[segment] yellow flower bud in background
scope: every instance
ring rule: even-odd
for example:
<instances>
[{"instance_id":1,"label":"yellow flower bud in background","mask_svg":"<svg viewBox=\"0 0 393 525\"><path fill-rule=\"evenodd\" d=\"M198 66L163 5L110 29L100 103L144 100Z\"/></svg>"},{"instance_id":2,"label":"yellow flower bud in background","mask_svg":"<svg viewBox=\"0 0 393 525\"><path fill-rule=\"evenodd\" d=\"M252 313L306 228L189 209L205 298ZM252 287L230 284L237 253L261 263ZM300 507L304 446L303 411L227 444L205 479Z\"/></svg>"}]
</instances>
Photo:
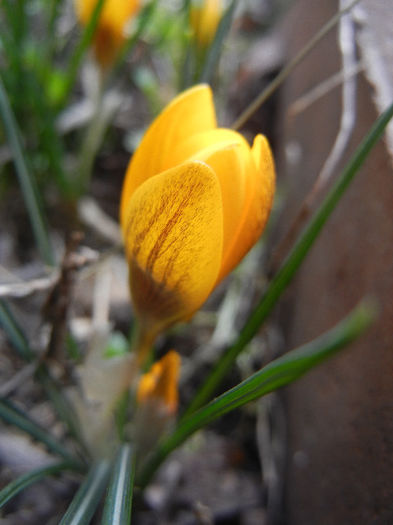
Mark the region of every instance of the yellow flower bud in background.
<instances>
[{"instance_id":1,"label":"yellow flower bud in background","mask_svg":"<svg viewBox=\"0 0 393 525\"><path fill-rule=\"evenodd\" d=\"M222 0L193 0L191 5L190 16L190 22L197 45L203 48L208 47L213 40L222 15Z\"/></svg>"},{"instance_id":2,"label":"yellow flower bud in background","mask_svg":"<svg viewBox=\"0 0 393 525\"><path fill-rule=\"evenodd\" d=\"M140 7L140 0L106 0L101 11L95 34L93 38L93 47L96 60L102 68L108 67L114 60L118 52L121 48L126 38L125 33L125 27L127 23L138 11ZM75 6L77 17L82 25L87 25L99 0L75 0Z\"/></svg>"},{"instance_id":3,"label":"yellow flower bud in background","mask_svg":"<svg viewBox=\"0 0 393 525\"><path fill-rule=\"evenodd\" d=\"M145 373L141 378L138 386L137 395L137 401L138 405L142 405L148 403L156 405L157 409L173 415L176 412L178 403L178 381L180 365L180 358L177 352L172 350L152 366L149 372Z\"/></svg>"},{"instance_id":4,"label":"yellow flower bud in background","mask_svg":"<svg viewBox=\"0 0 393 525\"><path fill-rule=\"evenodd\" d=\"M217 127L215 111L211 89L206 85L198 85L177 96L152 123L134 154L127 170L121 197L120 218L129 270L131 292L136 315L139 321L142 334L150 334L150 339L177 321L187 320L198 310L221 280L234 268L260 237L269 216L275 190L275 172L271 152L266 138L261 135L256 136L252 148L238 132Z\"/></svg>"},{"instance_id":5,"label":"yellow flower bud in background","mask_svg":"<svg viewBox=\"0 0 393 525\"><path fill-rule=\"evenodd\" d=\"M136 411L134 436L138 458L143 458L152 449L163 434L167 432L174 422L176 415L178 400L178 383L180 367L180 357L176 351L171 350L166 355L153 365L149 371L141 377L137 391L137 411Z\"/></svg>"}]
</instances>

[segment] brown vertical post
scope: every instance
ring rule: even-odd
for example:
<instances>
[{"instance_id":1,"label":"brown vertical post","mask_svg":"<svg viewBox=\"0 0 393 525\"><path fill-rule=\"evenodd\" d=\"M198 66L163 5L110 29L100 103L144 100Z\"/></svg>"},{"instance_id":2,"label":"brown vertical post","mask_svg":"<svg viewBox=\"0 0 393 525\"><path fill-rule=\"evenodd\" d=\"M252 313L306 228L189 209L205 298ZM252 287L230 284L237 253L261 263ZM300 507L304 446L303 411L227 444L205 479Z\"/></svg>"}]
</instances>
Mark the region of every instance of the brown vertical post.
<instances>
[{"instance_id":1,"label":"brown vertical post","mask_svg":"<svg viewBox=\"0 0 393 525\"><path fill-rule=\"evenodd\" d=\"M310 373L285 391L289 429L288 473L286 494L287 524L293 525L371 524L386 525L393 522L393 175L391 159L385 142L379 141L331 218L303 265L287 297L286 320L288 349L311 339L331 327L349 312L362 297L372 294L381 306L378 320L365 336L344 353ZM282 150L280 168L288 188L289 200L283 215L283 232L294 216L331 148L338 130L341 108L341 87L336 88L304 111L291 119L286 112L294 100L340 69L340 56L337 45L337 31L333 30L296 70L283 88ZM317 1L299 0L294 4L287 27L289 57L298 51L337 9L336 0ZM376 118L377 111L373 102L373 89L362 73L357 83L356 125L347 151L353 152ZM347 154L339 166L349 159Z\"/></svg>"}]
</instances>

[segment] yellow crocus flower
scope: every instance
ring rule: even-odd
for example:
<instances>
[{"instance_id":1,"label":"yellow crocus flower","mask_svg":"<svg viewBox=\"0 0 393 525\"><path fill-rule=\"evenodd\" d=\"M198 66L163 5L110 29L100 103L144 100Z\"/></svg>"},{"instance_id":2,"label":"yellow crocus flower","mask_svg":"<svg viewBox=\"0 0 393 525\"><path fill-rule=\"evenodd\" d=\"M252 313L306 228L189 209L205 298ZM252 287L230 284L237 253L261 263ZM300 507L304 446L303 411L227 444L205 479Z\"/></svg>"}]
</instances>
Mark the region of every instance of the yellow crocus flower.
<instances>
[{"instance_id":1,"label":"yellow crocus flower","mask_svg":"<svg viewBox=\"0 0 393 525\"><path fill-rule=\"evenodd\" d=\"M125 40L125 27L128 21L136 14L140 7L140 0L105 0L100 16L95 34L93 40L93 46L95 57L100 66L104 68L108 67L114 60ZM82 25L87 25L97 4L98 0L74 0L77 17Z\"/></svg>"},{"instance_id":2,"label":"yellow crocus flower","mask_svg":"<svg viewBox=\"0 0 393 525\"><path fill-rule=\"evenodd\" d=\"M192 3L190 13L190 22L193 32L195 40L200 47L205 48L210 45L216 33L222 14L222 0L194 0Z\"/></svg>"},{"instance_id":3,"label":"yellow crocus flower","mask_svg":"<svg viewBox=\"0 0 393 525\"><path fill-rule=\"evenodd\" d=\"M163 410L169 414L175 414L178 403L178 383L180 364L180 359L179 355L176 351L171 350L162 358L154 364L149 371L142 376L139 382L137 393L137 399L138 405L143 405L147 403L156 406L158 410Z\"/></svg>"},{"instance_id":4,"label":"yellow crocus flower","mask_svg":"<svg viewBox=\"0 0 393 525\"><path fill-rule=\"evenodd\" d=\"M274 162L265 136L257 135L251 148L242 135L232 130L217 127L215 111L211 89L206 85L198 85L177 96L152 123L134 154L128 167L121 196L120 218L128 262L131 292L143 339L152 341L158 333L178 321L188 320L201 306L215 287L234 268L260 237L267 221L272 204L275 186Z\"/></svg>"}]
</instances>

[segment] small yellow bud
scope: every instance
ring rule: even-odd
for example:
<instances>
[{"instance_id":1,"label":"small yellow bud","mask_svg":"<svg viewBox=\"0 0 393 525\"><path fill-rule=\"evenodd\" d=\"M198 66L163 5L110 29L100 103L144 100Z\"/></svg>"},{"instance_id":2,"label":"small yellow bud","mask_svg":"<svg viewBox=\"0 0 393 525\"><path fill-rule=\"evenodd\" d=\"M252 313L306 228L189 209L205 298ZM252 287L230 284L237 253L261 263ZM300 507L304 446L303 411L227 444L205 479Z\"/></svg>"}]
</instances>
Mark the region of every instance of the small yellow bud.
<instances>
[{"instance_id":1,"label":"small yellow bud","mask_svg":"<svg viewBox=\"0 0 393 525\"><path fill-rule=\"evenodd\" d=\"M190 13L190 23L193 30L195 40L198 46L202 48L208 47L213 40L222 15L222 0L194 0L192 3Z\"/></svg>"},{"instance_id":2,"label":"small yellow bud","mask_svg":"<svg viewBox=\"0 0 393 525\"><path fill-rule=\"evenodd\" d=\"M177 352L172 350L167 353L163 358L154 364L148 372L141 377L138 387L137 394L137 401L139 405L149 403L157 405L157 408L163 410L171 415L176 412L178 401L178 381L180 365L180 358Z\"/></svg>"},{"instance_id":3,"label":"small yellow bud","mask_svg":"<svg viewBox=\"0 0 393 525\"><path fill-rule=\"evenodd\" d=\"M107 68L113 62L126 39L125 32L125 27L127 23L138 11L140 7L140 0L106 0L101 11L95 34L93 40L93 48L95 57L97 61L103 69ZM97 4L98 0L74 0L76 13L79 20L82 25L87 25Z\"/></svg>"}]
</instances>

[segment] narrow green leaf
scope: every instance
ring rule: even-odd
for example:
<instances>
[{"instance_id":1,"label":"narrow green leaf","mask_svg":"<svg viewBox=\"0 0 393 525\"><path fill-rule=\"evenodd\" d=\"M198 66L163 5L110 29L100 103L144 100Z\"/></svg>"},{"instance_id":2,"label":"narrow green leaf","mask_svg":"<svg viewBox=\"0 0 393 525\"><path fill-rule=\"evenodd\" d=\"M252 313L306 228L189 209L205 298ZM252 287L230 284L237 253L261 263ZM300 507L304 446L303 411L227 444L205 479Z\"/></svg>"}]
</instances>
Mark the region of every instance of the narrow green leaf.
<instances>
[{"instance_id":1,"label":"narrow green leaf","mask_svg":"<svg viewBox=\"0 0 393 525\"><path fill-rule=\"evenodd\" d=\"M200 390L194 398L187 411L187 415L202 405L210 398L225 375L233 365L237 357L241 353L257 332L274 307L283 292L290 283L323 227L376 142L380 139L386 126L393 115L393 103L377 120L354 154L312 218L300 235L295 245L280 269L272 280L258 305L243 328L234 344L223 355L208 377Z\"/></svg>"},{"instance_id":2,"label":"narrow green leaf","mask_svg":"<svg viewBox=\"0 0 393 525\"><path fill-rule=\"evenodd\" d=\"M256 373L230 390L226 392L187 418L183 419L173 433L161 443L146 464L137 485L145 486L167 455L180 445L192 434L223 415L256 399L290 383L297 379L309 370L333 355L359 336L368 327L375 316L375 308L368 303L363 302L351 312L348 316L332 329L318 338L296 349L273 361Z\"/></svg>"},{"instance_id":3,"label":"narrow green leaf","mask_svg":"<svg viewBox=\"0 0 393 525\"><path fill-rule=\"evenodd\" d=\"M59 96L59 100L58 102L59 106L63 106L66 104L69 95L75 83L80 66L87 49L92 41L94 34L98 24L101 12L105 2L105 0L97 0L97 2L88 23L84 29L82 36L70 60L65 77L64 84L62 92Z\"/></svg>"},{"instance_id":4,"label":"narrow green leaf","mask_svg":"<svg viewBox=\"0 0 393 525\"><path fill-rule=\"evenodd\" d=\"M34 360L34 354L30 348L24 333L20 328L13 315L12 312L7 304L4 300L0 300L0 324L3 328L9 340L22 358L28 362Z\"/></svg>"},{"instance_id":5,"label":"narrow green leaf","mask_svg":"<svg viewBox=\"0 0 393 525\"><path fill-rule=\"evenodd\" d=\"M216 69L221 53L224 41L231 28L233 16L237 5L237 0L232 0L232 1L219 23L215 37L207 53L200 78L200 82L210 82Z\"/></svg>"},{"instance_id":6,"label":"narrow green leaf","mask_svg":"<svg viewBox=\"0 0 393 525\"><path fill-rule=\"evenodd\" d=\"M56 28L56 24L59 14L59 9L61 0L51 0L50 5L47 12L47 33L45 41L47 45L43 50L44 58L48 65L52 64L52 59L55 52L55 48L57 40L57 36L55 33Z\"/></svg>"},{"instance_id":7,"label":"narrow green leaf","mask_svg":"<svg viewBox=\"0 0 393 525\"><path fill-rule=\"evenodd\" d=\"M54 259L46 227L46 223L42 212L34 179L32 173L28 170L20 140L20 134L5 90L0 77L0 113L11 150L12 150L16 170L26 206L30 217L31 224L38 248L43 259L48 265L54 265Z\"/></svg>"},{"instance_id":8,"label":"narrow green leaf","mask_svg":"<svg viewBox=\"0 0 393 525\"><path fill-rule=\"evenodd\" d=\"M111 73L110 78L111 78L117 73L119 68L124 61L126 56L130 54L135 45L140 39L145 30L148 26L156 9L158 4L158 0L150 0L142 9L138 16L138 25L135 33L130 36L117 56L115 64Z\"/></svg>"},{"instance_id":9,"label":"narrow green leaf","mask_svg":"<svg viewBox=\"0 0 393 525\"><path fill-rule=\"evenodd\" d=\"M16 426L25 432L27 432L30 436L46 445L47 448L52 452L59 455L69 462L76 464L76 460L72 456L68 450L60 443L45 429L36 423L19 409L13 405L10 401L4 399L0 399L0 417L9 424Z\"/></svg>"},{"instance_id":10,"label":"narrow green leaf","mask_svg":"<svg viewBox=\"0 0 393 525\"><path fill-rule=\"evenodd\" d=\"M94 514L99 504L107 482L110 464L108 460L102 460L91 468L87 477L75 496L62 519L59 525L88 525Z\"/></svg>"},{"instance_id":11,"label":"narrow green leaf","mask_svg":"<svg viewBox=\"0 0 393 525\"><path fill-rule=\"evenodd\" d=\"M34 483L35 483L47 476L60 473L66 470L75 470L75 465L68 462L61 462L59 463L55 463L32 471L26 474L21 476L3 488L0 492L0 508L6 503L20 492Z\"/></svg>"},{"instance_id":12,"label":"narrow green leaf","mask_svg":"<svg viewBox=\"0 0 393 525\"><path fill-rule=\"evenodd\" d=\"M83 460L86 460L90 455L86 446L84 438L80 427L80 423L74 411L72 406L65 395L63 393L61 387L55 379L51 375L46 365L42 364L37 368L36 375L37 379L44 389L47 395L60 419L66 426L70 434L77 442L81 450Z\"/></svg>"},{"instance_id":13,"label":"narrow green leaf","mask_svg":"<svg viewBox=\"0 0 393 525\"><path fill-rule=\"evenodd\" d=\"M14 0L10 2L9 0L3 0L1 5L3 10L6 15L7 19L7 23L11 29L14 41L17 46L21 47L27 31L27 24L25 0Z\"/></svg>"},{"instance_id":14,"label":"narrow green leaf","mask_svg":"<svg viewBox=\"0 0 393 525\"><path fill-rule=\"evenodd\" d=\"M129 525L131 522L131 514L135 468L134 467L134 453L131 444L124 444L120 449L117 456L107 494L101 525Z\"/></svg>"},{"instance_id":15,"label":"narrow green leaf","mask_svg":"<svg viewBox=\"0 0 393 525\"><path fill-rule=\"evenodd\" d=\"M42 385L46 392L60 418L67 426L71 434L76 438L80 446L84 449L84 444L77 419L71 407L65 398L56 382L51 376L46 366L43 363L38 366L36 373L36 377ZM27 339L24 333L9 307L4 300L0 300L0 324L3 328L9 340L22 358L28 362L32 362L36 357L30 347Z\"/></svg>"},{"instance_id":16,"label":"narrow green leaf","mask_svg":"<svg viewBox=\"0 0 393 525\"><path fill-rule=\"evenodd\" d=\"M37 133L39 133L40 145L48 161L48 170L52 175L62 193L67 197L73 197L76 192L66 174L64 170L64 162L65 154L62 139L55 127L55 114L49 104L49 99L46 92L42 88L41 83L31 70L26 76L26 80L29 84L30 96L34 98L34 103L32 107L35 113Z\"/></svg>"},{"instance_id":17,"label":"narrow green leaf","mask_svg":"<svg viewBox=\"0 0 393 525\"><path fill-rule=\"evenodd\" d=\"M67 400L62 393L60 387L52 376L44 363L41 363L37 368L35 376L42 386L60 418L66 425L70 433L77 441L82 448L85 449L84 441L80 429L79 423L72 408ZM0 300L0 324L3 328L9 340L22 358L28 362L32 362L36 357L29 345L26 336L5 301Z\"/></svg>"}]
</instances>

